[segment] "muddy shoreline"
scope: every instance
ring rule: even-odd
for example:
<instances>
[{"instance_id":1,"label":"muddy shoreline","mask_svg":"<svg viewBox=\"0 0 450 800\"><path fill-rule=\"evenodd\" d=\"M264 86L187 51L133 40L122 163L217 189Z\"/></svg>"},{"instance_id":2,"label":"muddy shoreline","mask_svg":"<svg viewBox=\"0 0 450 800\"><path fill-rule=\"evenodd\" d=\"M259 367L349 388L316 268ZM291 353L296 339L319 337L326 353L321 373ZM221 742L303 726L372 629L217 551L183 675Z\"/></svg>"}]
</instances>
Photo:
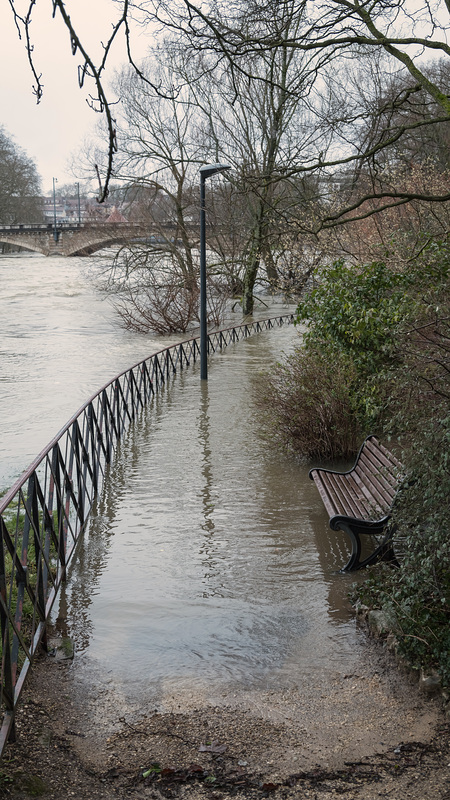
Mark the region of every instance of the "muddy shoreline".
<instances>
[{"instance_id":1,"label":"muddy shoreline","mask_svg":"<svg viewBox=\"0 0 450 800\"><path fill-rule=\"evenodd\" d=\"M75 663L41 657L33 670L18 714L16 743L8 744L0 770L0 797L27 798L40 796L55 800L66 798L113 800L120 798L224 798L229 797L320 798L330 796L368 800L383 797L399 800L450 800L450 735L441 697L425 698L412 675L399 668L394 658L379 641L368 638L353 674L342 674L337 670L332 680L320 678L287 690L214 691L213 687L172 692L155 708L127 709L113 689L93 685L90 691L78 681Z\"/></svg>"}]
</instances>

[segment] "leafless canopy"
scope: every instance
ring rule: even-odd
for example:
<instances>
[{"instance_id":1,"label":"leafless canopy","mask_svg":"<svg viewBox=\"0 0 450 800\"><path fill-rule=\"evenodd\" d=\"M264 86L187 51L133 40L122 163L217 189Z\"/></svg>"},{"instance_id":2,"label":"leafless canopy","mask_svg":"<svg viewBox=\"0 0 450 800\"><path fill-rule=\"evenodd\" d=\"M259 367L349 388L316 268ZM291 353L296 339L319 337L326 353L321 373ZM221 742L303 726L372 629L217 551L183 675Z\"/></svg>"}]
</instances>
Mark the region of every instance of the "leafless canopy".
<instances>
[{"instance_id":1,"label":"leafless canopy","mask_svg":"<svg viewBox=\"0 0 450 800\"><path fill-rule=\"evenodd\" d=\"M358 110L353 117L347 107L347 120L333 119L334 128L325 133L325 118L319 140L321 148L300 163L294 161L282 168L284 177L349 167L373 164L379 155L404 140L405 134L420 127L449 124L450 118L450 99L447 89L425 67L426 55L448 59L450 48L446 38L450 0L423 1L407 0L322 0L312 3L307 0L229 0L226 4L219 0L199 4L186 0L116 0L114 6L118 11L99 63L95 64L73 24L63 0L53 0L53 15L60 16L69 33L72 52L78 59L78 75L80 88L88 81L93 88L87 99L93 109L105 115L109 157L99 177L99 202L107 196L117 144L114 108L104 84L105 69L114 40L124 34L129 62L139 79L149 83L157 93L161 87L144 74L132 56L131 24L159 24L165 36L203 63L206 72L212 75L219 68L229 70L238 100L242 81L258 80L283 88L279 74L260 74L257 63L282 48L287 53L302 52L312 82L319 83L325 92L333 92L333 70L344 73L356 56L360 61L377 51L386 54L409 78L395 96L385 98L378 109L373 110L373 120L384 121L382 130L377 124L371 134L355 142L349 141L349 121L360 121L367 108ZM379 208L396 206L417 199L439 204L450 199L449 192L416 192L382 186L378 183L368 187L367 193L324 216L324 226L333 226L349 218L356 218L369 197L377 200ZM43 89L39 68L34 59L31 16L39 0L9 0L19 36L25 40L34 80L34 92L39 103ZM438 112L422 120L400 115L392 126L394 112L406 107L417 92ZM338 149L330 144L336 133L341 144L347 139L347 149ZM297 91L295 83L284 90L294 96ZM325 112L316 107L318 117Z\"/></svg>"}]
</instances>

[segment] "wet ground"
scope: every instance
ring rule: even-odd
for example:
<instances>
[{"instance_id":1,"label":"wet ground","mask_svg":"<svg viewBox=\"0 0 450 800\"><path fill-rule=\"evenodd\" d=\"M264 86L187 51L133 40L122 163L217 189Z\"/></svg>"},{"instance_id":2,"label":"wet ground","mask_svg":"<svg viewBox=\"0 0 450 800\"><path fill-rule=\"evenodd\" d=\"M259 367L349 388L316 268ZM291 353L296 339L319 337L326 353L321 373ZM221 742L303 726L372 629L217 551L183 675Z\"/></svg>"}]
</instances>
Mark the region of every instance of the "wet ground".
<instances>
[{"instance_id":1,"label":"wet ground","mask_svg":"<svg viewBox=\"0 0 450 800\"><path fill-rule=\"evenodd\" d=\"M50 656L43 657L35 669L19 714L17 743L8 745L1 769L0 796L26 799L40 795L55 800L66 798L113 800L120 798L188 798L192 800L232 798L342 798L406 800L448 800L450 796L450 737L440 698L428 699L419 693L417 683L397 666L392 656L378 641L367 640L350 675L337 671L331 680L310 679L291 689L237 691L172 691L158 708L144 707L130 710L112 688L80 694L72 661L58 662Z\"/></svg>"}]
</instances>

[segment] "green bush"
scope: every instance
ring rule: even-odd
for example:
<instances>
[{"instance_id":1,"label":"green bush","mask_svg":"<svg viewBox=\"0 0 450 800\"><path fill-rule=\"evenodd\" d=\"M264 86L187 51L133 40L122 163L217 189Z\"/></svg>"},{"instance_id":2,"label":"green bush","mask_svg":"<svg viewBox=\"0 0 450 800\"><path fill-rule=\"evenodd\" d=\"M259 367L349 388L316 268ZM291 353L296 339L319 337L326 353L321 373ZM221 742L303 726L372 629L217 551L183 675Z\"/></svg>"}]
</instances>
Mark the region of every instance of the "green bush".
<instances>
[{"instance_id":1,"label":"green bush","mask_svg":"<svg viewBox=\"0 0 450 800\"><path fill-rule=\"evenodd\" d=\"M371 578L360 590L364 602L379 607L388 606L394 609L398 621L400 650L416 668L422 665L438 669L446 686L450 684L450 562L449 529L450 466L450 415L440 421L431 419L422 425L420 441L415 439L415 446L405 453L410 481L408 487L400 493L392 515L395 527L394 548L400 539L402 557L399 570L376 569Z\"/></svg>"},{"instance_id":2,"label":"green bush","mask_svg":"<svg viewBox=\"0 0 450 800\"><path fill-rule=\"evenodd\" d=\"M382 369L389 368L395 360L394 333L400 324L405 305L404 276L391 274L383 263L375 263L362 267L348 266L338 260L332 266L319 268L316 273L317 285L300 304L297 310L297 323L309 322L302 346L269 376L260 404L265 410L265 425L272 438L307 459L317 458L332 459L354 456L364 434L368 433L379 414L381 402L378 383L370 379Z\"/></svg>"},{"instance_id":3,"label":"green bush","mask_svg":"<svg viewBox=\"0 0 450 800\"><path fill-rule=\"evenodd\" d=\"M379 416L379 427L401 435L403 458L409 477L409 484L399 495L393 509L392 522L395 527L394 545L401 554L400 569L392 570L377 567L370 579L361 589L362 599L373 606L394 608L398 620L400 649L414 667L422 666L438 669L444 685L450 686L450 549L449 544L450 508L450 250L447 244L433 242L424 251L421 258L409 267L406 313L396 332L394 343L395 357L391 365L377 377L382 410Z\"/></svg>"},{"instance_id":4,"label":"green bush","mask_svg":"<svg viewBox=\"0 0 450 800\"><path fill-rule=\"evenodd\" d=\"M409 300L405 292L413 276L397 273L392 273L384 263L378 262L362 266L347 265L341 259L329 266L319 268L316 273L317 285L297 307L297 322L307 322L309 327L305 337L305 344L313 343L341 351L353 360L360 380L377 372L380 368L395 362L396 356L393 336L408 312Z\"/></svg>"}]
</instances>

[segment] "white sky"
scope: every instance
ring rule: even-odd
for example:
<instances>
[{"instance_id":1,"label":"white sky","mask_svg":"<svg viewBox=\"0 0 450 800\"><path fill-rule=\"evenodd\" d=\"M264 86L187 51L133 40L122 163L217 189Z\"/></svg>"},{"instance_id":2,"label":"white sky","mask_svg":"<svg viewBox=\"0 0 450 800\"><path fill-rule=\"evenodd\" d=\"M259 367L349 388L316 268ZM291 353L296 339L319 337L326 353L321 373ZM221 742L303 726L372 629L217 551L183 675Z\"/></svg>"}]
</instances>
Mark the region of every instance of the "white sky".
<instances>
[{"instance_id":1,"label":"white sky","mask_svg":"<svg viewBox=\"0 0 450 800\"><path fill-rule=\"evenodd\" d=\"M84 138L93 132L99 116L90 110L86 102L87 90L78 88L77 67L80 62L78 54L72 57L68 32L58 18L52 19L52 0L39 0L33 15L35 61L44 85L44 96L38 106L32 93L33 77L29 67L24 41L19 41L8 2L3 0L0 15L0 123L14 140L35 162L41 176L44 194L51 189L53 177L57 178L59 184L72 183L78 179L69 170L71 157L82 146ZM101 56L101 40L106 41L110 35L111 21L117 12L111 0L67 0L66 6L91 56L97 64ZM127 60L122 37L120 42L116 42L111 65L118 67ZM142 56L151 42L150 35L135 36L137 56ZM16 6L20 7L20 0L16 0ZM108 74L112 77L112 69Z\"/></svg>"}]
</instances>

